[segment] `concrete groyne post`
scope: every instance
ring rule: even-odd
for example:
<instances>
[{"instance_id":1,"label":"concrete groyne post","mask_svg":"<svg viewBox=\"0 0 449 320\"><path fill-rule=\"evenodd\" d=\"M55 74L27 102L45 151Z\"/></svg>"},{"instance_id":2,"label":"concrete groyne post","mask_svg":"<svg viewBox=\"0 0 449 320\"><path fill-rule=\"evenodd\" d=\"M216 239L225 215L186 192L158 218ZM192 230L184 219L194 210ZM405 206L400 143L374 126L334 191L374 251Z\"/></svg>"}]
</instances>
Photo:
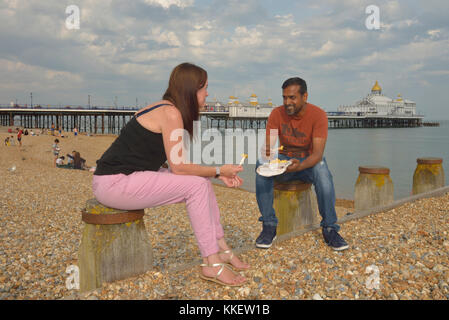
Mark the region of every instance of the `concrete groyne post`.
<instances>
[{"instance_id":1,"label":"concrete groyne post","mask_svg":"<svg viewBox=\"0 0 449 320\"><path fill-rule=\"evenodd\" d=\"M82 220L85 222L78 254L80 285L80 292L86 292L101 287L102 283L119 280L142 274L150 270L153 264L152 247L143 220L144 210L124 211L103 206L95 199L91 199L86 202L86 208L82 213Z\"/></svg>"},{"instance_id":2,"label":"concrete groyne post","mask_svg":"<svg viewBox=\"0 0 449 320\"><path fill-rule=\"evenodd\" d=\"M439 158L428 157L426 158L417 158L417 166L414 173L413 178L413 184L412 191L413 195L426 192L443 187L445 183L445 179L443 167L442 165L443 159Z\"/></svg>"},{"instance_id":3,"label":"concrete groyne post","mask_svg":"<svg viewBox=\"0 0 449 320\"><path fill-rule=\"evenodd\" d=\"M311 184L300 181L293 181L291 182L275 182L274 187L274 201L273 205L278 219L277 235L280 235L303 229L306 227L318 222L319 224L318 207L315 192L311 189Z\"/></svg>"},{"instance_id":4,"label":"concrete groyne post","mask_svg":"<svg viewBox=\"0 0 449 320\"><path fill-rule=\"evenodd\" d=\"M359 175L355 185L354 204L356 210L362 210L389 204L394 201L394 188L393 183L389 175L390 171L388 168L375 166L361 166L359 169Z\"/></svg>"}]
</instances>

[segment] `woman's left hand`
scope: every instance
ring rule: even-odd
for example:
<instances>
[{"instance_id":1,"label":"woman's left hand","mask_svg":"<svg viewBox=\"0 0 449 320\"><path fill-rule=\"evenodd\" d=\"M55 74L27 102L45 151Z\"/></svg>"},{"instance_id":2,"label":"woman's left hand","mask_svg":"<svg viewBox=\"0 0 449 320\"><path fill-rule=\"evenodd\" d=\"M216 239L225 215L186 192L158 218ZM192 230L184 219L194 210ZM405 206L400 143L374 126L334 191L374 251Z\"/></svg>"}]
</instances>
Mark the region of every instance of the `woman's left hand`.
<instances>
[{"instance_id":1,"label":"woman's left hand","mask_svg":"<svg viewBox=\"0 0 449 320\"><path fill-rule=\"evenodd\" d=\"M241 186L243 182L243 179L242 179L237 175L233 178L222 176L220 176L219 179L223 181L227 187L234 187L236 188Z\"/></svg>"}]
</instances>

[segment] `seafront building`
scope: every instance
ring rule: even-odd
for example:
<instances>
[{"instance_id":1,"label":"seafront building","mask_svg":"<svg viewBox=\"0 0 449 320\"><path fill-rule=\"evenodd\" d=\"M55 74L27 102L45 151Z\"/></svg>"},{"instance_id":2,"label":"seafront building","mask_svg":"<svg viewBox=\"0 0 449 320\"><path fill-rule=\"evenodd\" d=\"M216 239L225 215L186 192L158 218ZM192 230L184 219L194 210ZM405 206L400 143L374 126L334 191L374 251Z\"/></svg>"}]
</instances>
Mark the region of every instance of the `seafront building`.
<instances>
[{"instance_id":1,"label":"seafront building","mask_svg":"<svg viewBox=\"0 0 449 320\"><path fill-rule=\"evenodd\" d=\"M416 102L403 98L400 93L395 100L382 94L382 89L376 80L375 84L371 89L371 93L361 100L356 102L354 105L346 106L339 106L337 111L349 115L354 115L358 114L365 115L392 116L416 116Z\"/></svg>"},{"instance_id":2,"label":"seafront building","mask_svg":"<svg viewBox=\"0 0 449 320\"><path fill-rule=\"evenodd\" d=\"M273 104L270 98L267 103L260 103L256 94L252 94L249 98L249 101L242 104L236 96L230 96L226 104L220 102L215 99L211 102L206 102L207 106L205 111L214 112L226 112L230 118L267 118L273 109Z\"/></svg>"}]
</instances>

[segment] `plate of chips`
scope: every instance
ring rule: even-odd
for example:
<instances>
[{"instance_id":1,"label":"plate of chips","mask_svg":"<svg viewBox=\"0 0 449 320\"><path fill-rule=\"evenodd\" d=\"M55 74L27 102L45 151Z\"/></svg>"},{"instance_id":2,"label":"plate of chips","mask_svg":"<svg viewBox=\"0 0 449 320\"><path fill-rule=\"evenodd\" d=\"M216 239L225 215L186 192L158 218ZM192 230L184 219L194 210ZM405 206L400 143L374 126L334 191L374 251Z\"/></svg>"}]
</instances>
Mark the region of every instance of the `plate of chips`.
<instances>
[{"instance_id":1,"label":"plate of chips","mask_svg":"<svg viewBox=\"0 0 449 320\"><path fill-rule=\"evenodd\" d=\"M263 176L268 177L279 175L285 172L287 168L292 162L289 160L285 160L275 159L258 167L256 171L259 175Z\"/></svg>"}]
</instances>

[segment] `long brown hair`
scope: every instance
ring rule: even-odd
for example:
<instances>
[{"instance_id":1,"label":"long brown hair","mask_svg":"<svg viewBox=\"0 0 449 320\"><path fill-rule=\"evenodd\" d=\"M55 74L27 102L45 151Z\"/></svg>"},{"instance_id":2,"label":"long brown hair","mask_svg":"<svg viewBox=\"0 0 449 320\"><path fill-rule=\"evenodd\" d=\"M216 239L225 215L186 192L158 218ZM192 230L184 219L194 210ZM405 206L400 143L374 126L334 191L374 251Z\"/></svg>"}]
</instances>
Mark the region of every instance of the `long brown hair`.
<instances>
[{"instance_id":1,"label":"long brown hair","mask_svg":"<svg viewBox=\"0 0 449 320\"><path fill-rule=\"evenodd\" d=\"M171 102L178 108L181 113L185 131L186 129L189 133L191 139L193 135L193 121L198 120L199 118L199 106L197 98L197 91L205 85L207 80L207 72L202 68L190 63L182 63L174 68L170 76L168 87L162 98Z\"/></svg>"},{"instance_id":2,"label":"long brown hair","mask_svg":"<svg viewBox=\"0 0 449 320\"><path fill-rule=\"evenodd\" d=\"M74 168L77 169L81 169L82 166L81 161L80 153L78 152L74 152L73 156L74 160Z\"/></svg>"}]
</instances>

